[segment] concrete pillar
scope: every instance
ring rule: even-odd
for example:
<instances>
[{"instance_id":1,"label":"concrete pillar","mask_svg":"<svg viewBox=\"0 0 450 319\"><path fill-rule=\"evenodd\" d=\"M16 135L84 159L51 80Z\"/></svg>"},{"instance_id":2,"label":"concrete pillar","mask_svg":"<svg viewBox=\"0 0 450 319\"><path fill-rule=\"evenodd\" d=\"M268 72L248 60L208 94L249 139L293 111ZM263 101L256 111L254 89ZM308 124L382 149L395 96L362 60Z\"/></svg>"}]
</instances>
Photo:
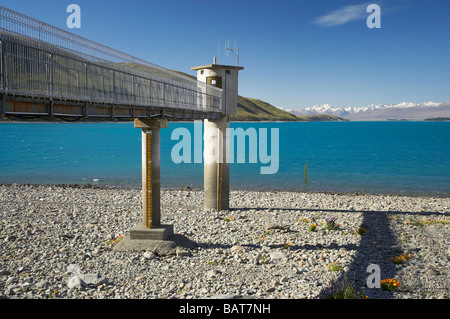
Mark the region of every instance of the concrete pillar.
<instances>
[{"instance_id":1,"label":"concrete pillar","mask_svg":"<svg viewBox=\"0 0 450 319\"><path fill-rule=\"evenodd\" d=\"M134 119L135 128L140 128L142 137L142 222L130 229L129 235L120 241L113 249L117 251L152 251L162 255L169 254L174 254L176 246L185 246L191 248L192 244L180 237L174 236L173 225L161 224L160 191L160 129L168 126L167 120L163 119Z\"/></svg>"},{"instance_id":2,"label":"concrete pillar","mask_svg":"<svg viewBox=\"0 0 450 319\"><path fill-rule=\"evenodd\" d=\"M204 194L204 209L226 210L229 209L229 201L230 179L229 162L226 157L227 153L227 147L229 144L229 138L228 134L230 125L228 118L213 120L204 120Z\"/></svg>"},{"instance_id":3,"label":"concrete pillar","mask_svg":"<svg viewBox=\"0 0 450 319\"><path fill-rule=\"evenodd\" d=\"M135 119L135 128L141 128L142 130L141 137L142 135L142 218L143 224L148 228L156 228L161 225L160 220L160 129L167 127L167 120L152 119L148 120L139 119Z\"/></svg>"},{"instance_id":4,"label":"concrete pillar","mask_svg":"<svg viewBox=\"0 0 450 319\"><path fill-rule=\"evenodd\" d=\"M167 120L163 119L135 119L134 124L135 128L142 128L142 218L142 222L130 230L130 240L164 240L173 235L173 225L161 225L160 194L160 128L167 128Z\"/></svg>"},{"instance_id":5,"label":"concrete pillar","mask_svg":"<svg viewBox=\"0 0 450 319\"><path fill-rule=\"evenodd\" d=\"M2 94L0 100L0 117L4 117L5 115L4 109L5 107L4 108L5 102L5 96L6 95Z\"/></svg>"}]
</instances>

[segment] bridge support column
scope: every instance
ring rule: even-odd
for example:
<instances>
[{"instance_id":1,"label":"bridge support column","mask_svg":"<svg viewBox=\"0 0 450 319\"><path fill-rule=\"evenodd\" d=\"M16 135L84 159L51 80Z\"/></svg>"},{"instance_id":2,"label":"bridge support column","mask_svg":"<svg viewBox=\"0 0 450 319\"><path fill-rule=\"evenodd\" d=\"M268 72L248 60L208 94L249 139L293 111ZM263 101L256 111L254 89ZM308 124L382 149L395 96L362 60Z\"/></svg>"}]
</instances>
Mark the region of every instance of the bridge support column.
<instances>
[{"instance_id":1,"label":"bridge support column","mask_svg":"<svg viewBox=\"0 0 450 319\"><path fill-rule=\"evenodd\" d=\"M161 119L135 119L135 128L139 128L142 129L142 209L142 224L146 229L161 228L160 215L160 128L167 128L167 120Z\"/></svg>"},{"instance_id":2,"label":"bridge support column","mask_svg":"<svg viewBox=\"0 0 450 319\"><path fill-rule=\"evenodd\" d=\"M142 222L130 229L129 236L125 237L114 246L114 250L119 251L152 251L160 255L174 254L176 247L193 248L193 242L183 236L174 234L173 229L173 225L167 225L161 224L160 193L160 129L168 126L167 120L163 119L135 119L135 128L142 128Z\"/></svg>"},{"instance_id":3,"label":"bridge support column","mask_svg":"<svg viewBox=\"0 0 450 319\"><path fill-rule=\"evenodd\" d=\"M204 129L205 133L204 142L204 208L208 210L213 209L219 211L229 209L229 192L230 188L229 167L229 162L227 159L229 141L228 130L230 126L228 118L213 120L204 120Z\"/></svg>"},{"instance_id":4,"label":"bridge support column","mask_svg":"<svg viewBox=\"0 0 450 319\"><path fill-rule=\"evenodd\" d=\"M142 130L142 222L131 229L129 237L119 242L120 245L116 245L116 250L157 250L163 248L167 249L174 245L171 241L164 243L164 241L173 235L173 225L162 225L160 218L160 128L167 128L167 120L161 119L135 119L134 126Z\"/></svg>"},{"instance_id":5,"label":"bridge support column","mask_svg":"<svg viewBox=\"0 0 450 319\"><path fill-rule=\"evenodd\" d=\"M1 94L0 103L0 117L4 117L5 115L5 108L6 100L6 96L5 94Z\"/></svg>"}]
</instances>

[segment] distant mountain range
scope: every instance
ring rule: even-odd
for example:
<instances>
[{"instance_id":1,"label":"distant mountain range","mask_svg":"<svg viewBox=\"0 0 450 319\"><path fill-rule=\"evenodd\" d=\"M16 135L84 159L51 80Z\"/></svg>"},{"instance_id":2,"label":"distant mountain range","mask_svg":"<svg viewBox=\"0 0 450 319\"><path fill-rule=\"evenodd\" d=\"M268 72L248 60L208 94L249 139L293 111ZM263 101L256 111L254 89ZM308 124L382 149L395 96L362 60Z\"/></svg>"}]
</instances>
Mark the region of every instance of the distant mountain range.
<instances>
[{"instance_id":1,"label":"distant mountain range","mask_svg":"<svg viewBox=\"0 0 450 319\"><path fill-rule=\"evenodd\" d=\"M290 112L288 112L280 108L274 106L264 101L257 99L245 97L238 95L237 104L237 114L229 116L232 122L245 121L316 121L346 121L346 120L335 116L323 114L310 115L302 116L298 116Z\"/></svg>"},{"instance_id":2,"label":"distant mountain range","mask_svg":"<svg viewBox=\"0 0 450 319\"><path fill-rule=\"evenodd\" d=\"M348 120L367 121L400 120L424 120L432 118L446 118L450 117L450 100L438 103L432 102L416 103L384 104L375 105L375 104L363 107L356 107L336 108L327 104L321 105L317 105L300 110L286 109L284 110L298 116L306 116L322 114L330 115L340 117Z\"/></svg>"}]
</instances>

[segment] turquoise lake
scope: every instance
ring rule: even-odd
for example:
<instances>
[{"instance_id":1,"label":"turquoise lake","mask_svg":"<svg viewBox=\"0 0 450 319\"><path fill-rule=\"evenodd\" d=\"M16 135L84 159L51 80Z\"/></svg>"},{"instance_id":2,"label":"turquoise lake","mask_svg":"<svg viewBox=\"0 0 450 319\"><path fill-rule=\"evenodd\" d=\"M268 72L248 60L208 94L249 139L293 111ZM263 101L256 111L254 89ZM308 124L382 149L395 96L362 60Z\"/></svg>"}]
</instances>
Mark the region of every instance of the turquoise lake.
<instances>
[{"instance_id":1,"label":"turquoise lake","mask_svg":"<svg viewBox=\"0 0 450 319\"><path fill-rule=\"evenodd\" d=\"M270 136L271 128L279 130L279 168L277 174L267 175L260 174L260 168L269 164L257 163L230 163L231 189L246 189L375 193L450 196L450 122L406 122L307 122L285 123L231 123L232 128L254 129L266 128ZM141 134L139 129L135 129L132 123L1 123L0 128L0 183L55 184L104 184L139 187L141 182ZM171 150L180 141L171 139L173 130L182 127L193 133L194 123L169 123L169 128L161 130L161 187L182 187L203 188L203 164L175 164L171 157ZM305 184L305 164L308 165L308 180ZM269 155L272 146L269 142Z\"/></svg>"}]
</instances>

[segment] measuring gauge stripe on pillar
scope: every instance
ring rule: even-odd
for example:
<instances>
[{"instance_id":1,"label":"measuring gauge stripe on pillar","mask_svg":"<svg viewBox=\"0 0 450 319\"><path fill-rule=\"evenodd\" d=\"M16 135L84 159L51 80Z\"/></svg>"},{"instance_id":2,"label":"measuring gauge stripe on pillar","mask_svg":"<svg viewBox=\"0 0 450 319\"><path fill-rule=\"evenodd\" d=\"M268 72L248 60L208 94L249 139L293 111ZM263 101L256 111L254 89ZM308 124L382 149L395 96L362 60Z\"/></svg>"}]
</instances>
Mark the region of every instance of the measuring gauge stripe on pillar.
<instances>
[{"instance_id":1,"label":"measuring gauge stripe on pillar","mask_svg":"<svg viewBox=\"0 0 450 319\"><path fill-rule=\"evenodd\" d=\"M222 209L222 173L222 165L220 162L218 165L218 201L217 208L218 206L218 211L221 211Z\"/></svg>"},{"instance_id":2,"label":"measuring gauge stripe on pillar","mask_svg":"<svg viewBox=\"0 0 450 319\"><path fill-rule=\"evenodd\" d=\"M152 167L151 154L152 156L151 150L152 142L151 144L152 138L152 131L147 131L142 133L146 134L145 135L145 165L146 165L145 169L146 177L145 176L146 184L146 200L145 207L146 211L145 213L146 221L145 223L148 228L152 228L152 185L151 180L152 176L151 171Z\"/></svg>"},{"instance_id":3,"label":"measuring gauge stripe on pillar","mask_svg":"<svg viewBox=\"0 0 450 319\"><path fill-rule=\"evenodd\" d=\"M219 128L219 133L217 145L217 151L220 155L219 156L217 166L218 164L218 185L217 198L218 196L217 210L220 211L222 210L222 162L223 156L222 151L223 143L221 140L223 136L222 134L223 134L222 128Z\"/></svg>"}]
</instances>

